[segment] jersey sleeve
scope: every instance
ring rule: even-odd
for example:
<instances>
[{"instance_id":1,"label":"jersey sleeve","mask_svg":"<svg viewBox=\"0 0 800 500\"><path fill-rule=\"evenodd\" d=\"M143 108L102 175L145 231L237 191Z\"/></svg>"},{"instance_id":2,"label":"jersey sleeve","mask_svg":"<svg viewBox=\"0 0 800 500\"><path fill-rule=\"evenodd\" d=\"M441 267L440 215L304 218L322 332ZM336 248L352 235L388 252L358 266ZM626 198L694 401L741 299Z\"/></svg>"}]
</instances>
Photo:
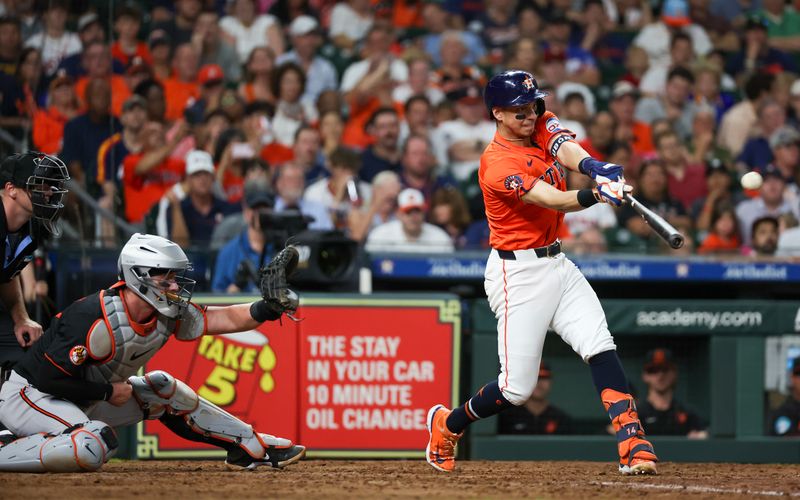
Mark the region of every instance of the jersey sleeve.
<instances>
[{"instance_id":1,"label":"jersey sleeve","mask_svg":"<svg viewBox=\"0 0 800 500\"><path fill-rule=\"evenodd\" d=\"M195 340L203 335L207 332L207 327L206 308L202 306L190 302L181 318L179 326L175 336L178 340L187 341Z\"/></svg>"},{"instance_id":2,"label":"jersey sleeve","mask_svg":"<svg viewBox=\"0 0 800 500\"><path fill-rule=\"evenodd\" d=\"M517 200L532 189L544 173L543 164L540 159L532 157L527 158L500 155L482 158L480 162L485 164L481 178L482 188L491 192L499 198L512 201Z\"/></svg>"},{"instance_id":3,"label":"jersey sleeve","mask_svg":"<svg viewBox=\"0 0 800 500\"><path fill-rule=\"evenodd\" d=\"M532 139L536 143L546 150L549 155L554 159L556 158L556 152L562 143L573 140L577 135L573 132L563 127L557 116L549 111L547 111L538 118L536 122Z\"/></svg>"}]
</instances>

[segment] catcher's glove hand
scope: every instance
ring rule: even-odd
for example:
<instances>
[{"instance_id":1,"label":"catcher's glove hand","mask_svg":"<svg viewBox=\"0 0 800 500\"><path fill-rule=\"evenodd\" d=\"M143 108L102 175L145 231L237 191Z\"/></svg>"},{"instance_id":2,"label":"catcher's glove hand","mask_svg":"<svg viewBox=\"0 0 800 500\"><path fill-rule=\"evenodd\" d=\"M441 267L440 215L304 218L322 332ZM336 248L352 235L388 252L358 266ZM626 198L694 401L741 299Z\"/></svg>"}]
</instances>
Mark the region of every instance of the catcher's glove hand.
<instances>
[{"instance_id":1,"label":"catcher's glove hand","mask_svg":"<svg viewBox=\"0 0 800 500\"><path fill-rule=\"evenodd\" d=\"M284 313L294 320L292 314L297 310L299 303L299 297L288 285L288 279L298 266L299 254L295 247L289 246L282 250L264 267L260 270L259 281L259 288L264 301L270 310L279 317Z\"/></svg>"}]
</instances>

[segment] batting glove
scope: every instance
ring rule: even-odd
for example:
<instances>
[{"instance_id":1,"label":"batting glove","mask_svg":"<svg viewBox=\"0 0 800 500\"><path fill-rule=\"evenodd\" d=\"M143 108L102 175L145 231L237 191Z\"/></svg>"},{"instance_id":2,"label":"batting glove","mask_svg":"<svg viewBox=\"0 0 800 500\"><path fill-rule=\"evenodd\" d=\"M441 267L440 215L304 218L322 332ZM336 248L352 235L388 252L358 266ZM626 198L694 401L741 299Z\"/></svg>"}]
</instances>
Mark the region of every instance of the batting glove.
<instances>
[{"instance_id":1,"label":"batting glove","mask_svg":"<svg viewBox=\"0 0 800 500\"><path fill-rule=\"evenodd\" d=\"M623 167L619 165L598 160L590 157L586 157L580 161L578 167L580 172L599 182L597 177L603 177L615 181L622 180L624 183L623 174Z\"/></svg>"},{"instance_id":2,"label":"batting glove","mask_svg":"<svg viewBox=\"0 0 800 500\"><path fill-rule=\"evenodd\" d=\"M620 206L624 201L624 197L625 193L633 192L633 186L627 185L623 177L620 177L619 180L612 180L603 176L596 176L597 190L601 200L606 203L610 203L616 206Z\"/></svg>"}]
</instances>

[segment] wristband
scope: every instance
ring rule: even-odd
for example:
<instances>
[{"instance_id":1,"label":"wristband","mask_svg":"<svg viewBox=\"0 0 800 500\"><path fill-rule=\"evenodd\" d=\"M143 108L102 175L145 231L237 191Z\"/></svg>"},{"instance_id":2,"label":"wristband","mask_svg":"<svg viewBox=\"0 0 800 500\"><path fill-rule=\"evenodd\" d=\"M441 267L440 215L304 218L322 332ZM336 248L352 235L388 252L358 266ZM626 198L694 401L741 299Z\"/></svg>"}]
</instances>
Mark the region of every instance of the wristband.
<instances>
[{"instance_id":1,"label":"wristband","mask_svg":"<svg viewBox=\"0 0 800 500\"><path fill-rule=\"evenodd\" d=\"M587 208L599 202L595 193L595 189L582 189L577 191L577 201L582 207Z\"/></svg>"},{"instance_id":2,"label":"wristband","mask_svg":"<svg viewBox=\"0 0 800 500\"><path fill-rule=\"evenodd\" d=\"M262 323L266 321L273 321L280 318L281 314L274 311L263 299L251 304L250 310L250 314L253 319L259 323Z\"/></svg>"}]
</instances>

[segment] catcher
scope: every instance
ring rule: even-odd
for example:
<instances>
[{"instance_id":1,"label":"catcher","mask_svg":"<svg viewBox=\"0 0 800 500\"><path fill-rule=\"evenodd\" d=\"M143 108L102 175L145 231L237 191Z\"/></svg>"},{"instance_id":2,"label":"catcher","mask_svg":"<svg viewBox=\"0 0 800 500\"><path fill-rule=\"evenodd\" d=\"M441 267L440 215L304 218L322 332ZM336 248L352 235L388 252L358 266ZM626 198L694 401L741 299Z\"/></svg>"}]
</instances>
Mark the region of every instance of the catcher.
<instances>
[{"instance_id":1,"label":"catcher","mask_svg":"<svg viewBox=\"0 0 800 500\"><path fill-rule=\"evenodd\" d=\"M163 371L153 371L137 377L137 372L173 336L187 342L208 334L221 334L257 328L263 322L279 319L284 313L291 315L298 307L298 296L288 288L287 279L297 265L298 253L292 246L281 251L261 272L262 301L223 307L203 307L190 302L195 281L183 276L192 267L180 246L161 237L136 233L123 247L118 262L120 281L109 288L77 301L58 314L45 334L22 359L0 391L0 421L14 434L0 441L0 471L47 472L96 471L113 456L118 446L114 428L149 419L160 419L170 430L187 439L211 444L227 450L226 463L250 469L263 465L280 468L298 461L305 455L305 448L291 441L255 431L252 427L197 395L190 387Z\"/></svg>"}]
</instances>

